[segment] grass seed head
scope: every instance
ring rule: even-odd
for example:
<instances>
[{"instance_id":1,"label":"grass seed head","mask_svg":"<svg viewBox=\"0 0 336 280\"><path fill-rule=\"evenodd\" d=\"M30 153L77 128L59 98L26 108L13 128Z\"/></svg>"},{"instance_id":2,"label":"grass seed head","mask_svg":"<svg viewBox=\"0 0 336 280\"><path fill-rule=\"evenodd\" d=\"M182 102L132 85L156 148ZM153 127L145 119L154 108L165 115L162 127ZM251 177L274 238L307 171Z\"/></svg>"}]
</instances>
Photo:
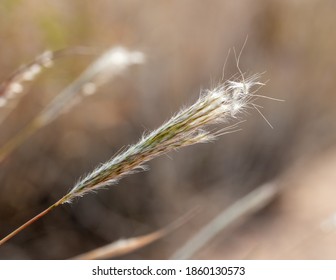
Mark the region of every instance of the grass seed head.
<instances>
[{"instance_id":1,"label":"grass seed head","mask_svg":"<svg viewBox=\"0 0 336 280\"><path fill-rule=\"evenodd\" d=\"M236 131L236 125L232 125L220 130L210 131L207 129L209 125L221 123L227 123L238 118L251 102L255 98L251 90L254 86L262 84L258 81L260 75L255 75L241 81L229 80L213 89L203 91L197 101L192 105L183 109L157 129L143 136L138 142L100 166L77 183L65 197L63 203L69 202L74 198L102 187L114 184L123 177L129 174L142 170L146 170L144 164L150 160L163 154L182 147L211 141L220 135L231 132Z\"/></svg>"}]
</instances>

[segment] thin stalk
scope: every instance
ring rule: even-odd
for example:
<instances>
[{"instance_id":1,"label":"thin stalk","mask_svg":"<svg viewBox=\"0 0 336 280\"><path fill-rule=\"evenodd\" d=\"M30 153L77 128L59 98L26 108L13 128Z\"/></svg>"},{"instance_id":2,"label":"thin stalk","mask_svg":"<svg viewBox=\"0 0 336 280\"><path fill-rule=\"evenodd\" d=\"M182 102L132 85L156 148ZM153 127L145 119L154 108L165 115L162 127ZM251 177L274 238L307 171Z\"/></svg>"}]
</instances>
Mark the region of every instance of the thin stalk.
<instances>
[{"instance_id":1,"label":"thin stalk","mask_svg":"<svg viewBox=\"0 0 336 280\"><path fill-rule=\"evenodd\" d=\"M203 248L222 231L241 219L249 215L251 215L259 211L269 204L278 195L281 190L277 182L269 182L259 187L237 201L231 206L224 210L203 227L172 255L170 259L179 260L184 260L192 258L195 254Z\"/></svg>"},{"instance_id":2,"label":"thin stalk","mask_svg":"<svg viewBox=\"0 0 336 280\"><path fill-rule=\"evenodd\" d=\"M20 232L35 222L55 208L61 204L62 204L63 200L63 198L61 199L52 205L48 207L48 208L41 212L37 215L29 220L18 228L12 232L2 239L0 241L0 246L15 236Z\"/></svg>"}]
</instances>

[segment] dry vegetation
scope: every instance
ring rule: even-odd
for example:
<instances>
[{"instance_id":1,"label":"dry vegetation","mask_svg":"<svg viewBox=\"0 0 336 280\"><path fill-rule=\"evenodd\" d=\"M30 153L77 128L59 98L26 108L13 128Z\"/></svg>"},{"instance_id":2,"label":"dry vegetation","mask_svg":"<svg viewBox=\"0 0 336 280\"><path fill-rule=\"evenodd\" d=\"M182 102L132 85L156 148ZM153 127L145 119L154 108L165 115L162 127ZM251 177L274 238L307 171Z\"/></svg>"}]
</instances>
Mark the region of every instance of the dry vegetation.
<instances>
[{"instance_id":1,"label":"dry vegetation","mask_svg":"<svg viewBox=\"0 0 336 280\"><path fill-rule=\"evenodd\" d=\"M273 126L273 131L255 110L249 111L241 132L227 135L210 144L190 147L149 162L150 172L134 174L120 181L117 186L88 195L52 212L0 247L0 259L57 259L70 258L120 239L157 233L195 207L201 210L190 220L151 245L121 257L136 259L169 258L209 222L227 211L232 204L239 202L251 191L270 182L278 187L275 195L239 215L191 257L215 259L296 258L336 258L335 244L335 168L336 162L334 125L336 97L335 90L336 8L334 1L266 1L191 1L79 1L3 0L0 5L0 79L5 80L20 64L28 62L46 49L54 50L76 46L90 46L95 54L66 56L44 71L33 82L24 84L22 99L1 124L0 142L2 146L20 131L93 61L98 53L118 44L132 50L140 50L146 54L146 64L130 68L121 76L115 77L100 87L95 94L35 133L0 163L0 234L1 238L62 197L81 176L108 159L122 147L136 142L143 132L153 130L165 121L184 104L192 104L197 98L200 88L210 88L221 76L228 50L233 46L240 47L248 33L249 39L239 66L248 73L265 72L263 80L271 80L258 93L287 100L284 104L261 99L262 111ZM226 65L226 78L238 71L232 58Z\"/></svg>"}]
</instances>

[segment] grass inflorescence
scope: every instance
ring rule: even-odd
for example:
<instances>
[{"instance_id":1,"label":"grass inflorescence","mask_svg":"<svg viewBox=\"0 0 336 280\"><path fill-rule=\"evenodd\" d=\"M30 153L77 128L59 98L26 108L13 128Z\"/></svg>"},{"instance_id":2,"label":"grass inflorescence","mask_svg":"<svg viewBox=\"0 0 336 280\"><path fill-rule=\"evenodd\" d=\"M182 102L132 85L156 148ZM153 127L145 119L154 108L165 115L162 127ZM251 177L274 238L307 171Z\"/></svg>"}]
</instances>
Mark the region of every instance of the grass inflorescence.
<instances>
[{"instance_id":1,"label":"grass inflorescence","mask_svg":"<svg viewBox=\"0 0 336 280\"><path fill-rule=\"evenodd\" d=\"M244 80L244 82L228 81L213 89L202 92L200 98L192 105L182 110L157 129L142 137L139 142L131 146L94 170L78 182L64 198L62 203L69 202L74 198L104 186L113 184L126 175L146 168L143 164L154 158L179 148L199 143L205 143L215 139L219 135L235 130L238 126L232 125L219 130L211 131L206 129L208 125L219 123L227 123L231 120L237 118L241 112L249 106L254 98L250 91L253 86L261 84L258 80L259 74Z\"/></svg>"},{"instance_id":2,"label":"grass inflorescence","mask_svg":"<svg viewBox=\"0 0 336 280\"><path fill-rule=\"evenodd\" d=\"M70 203L75 197L80 197L89 192L114 184L123 177L129 174L142 170L146 170L145 163L158 156L183 147L199 143L205 143L213 140L220 135L236 131L239 123L239 118L245 110L251 106L255 107L253 102L256 96L251 88L262 85L259 81L260 75L255 75L245 78L241 75L242 80L229 80L212 89L201 92L200 96L196 102L190 106L183 109L154 131L144 135L136 144L132 145L92 171L88 175L77 182L68 193L55 203L11 233L0 241L0 245L4 243L28 226L36 221L56 207L65 203ZM224 124L224 128L210 130L209 126L215 124ZM140 57L137 55L134 57L137 63ZM231 120L234 124L229 124Z\"/></svg>"}]
</instances>

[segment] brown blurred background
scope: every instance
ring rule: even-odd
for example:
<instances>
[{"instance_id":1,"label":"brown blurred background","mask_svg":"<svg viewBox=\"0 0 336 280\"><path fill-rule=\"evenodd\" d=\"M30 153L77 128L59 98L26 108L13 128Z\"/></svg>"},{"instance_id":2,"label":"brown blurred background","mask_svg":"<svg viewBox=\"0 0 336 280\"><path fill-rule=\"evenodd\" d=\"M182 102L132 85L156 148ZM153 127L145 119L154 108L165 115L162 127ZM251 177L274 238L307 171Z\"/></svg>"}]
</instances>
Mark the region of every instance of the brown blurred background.
<instances>
[{"instance_id":1,"label":"brown blurred background","mask_svg":"<svg viewBox=\"0 0 336 280\"><path fill-rule=\"evenodd\" d=\"M249 112L240 132L223 136L214 143L193 146L149 162L150 171L128 176L116 186L87 195L71 204L60 207L18 235L0 248L0 259L62 259L71 257L122 238L146 234L166 225L197 205L202 211L183 227L162 240L123 258L137 259L168 258L212 217L264 182L276 180L285 188L278 199L261 212L222 232L194 257L216 259L294 258L313 259L336 258L334 219L329 219L336 213L335 198L336 139L335 126L336 78L336 5L335 1L277 0L202 1L198 0L150 1L129 0L125 1L2 0L0 4L0 77L3 81L12 71L45 50L76 46L92 46L102 51L114 45L119 45L144 52L147 59L146 64L133 67L123 75L103 86L98 92L30 138L0 166L0 233L2 237L62 197L80 177L111 157L122 147L136 142L144 132L156 128L183 105L190 104L197 99L201 88L208 88L220 79L228 50L233 47L240 49L248 35L239 66L247 73L267 72L261 78L268 83L258 93L286 100L281 102L260 99L258 104L263 105L262 111L273 126L273 131L255 110ZM0 140L3 144L33 118L52 98L77 77L94 58L89 56L74 56L59 61L25 89L26 93L19 105L1 126ZM226 66L227 78L238 72L232 55Z\"/></svg>"}]
</instances>

